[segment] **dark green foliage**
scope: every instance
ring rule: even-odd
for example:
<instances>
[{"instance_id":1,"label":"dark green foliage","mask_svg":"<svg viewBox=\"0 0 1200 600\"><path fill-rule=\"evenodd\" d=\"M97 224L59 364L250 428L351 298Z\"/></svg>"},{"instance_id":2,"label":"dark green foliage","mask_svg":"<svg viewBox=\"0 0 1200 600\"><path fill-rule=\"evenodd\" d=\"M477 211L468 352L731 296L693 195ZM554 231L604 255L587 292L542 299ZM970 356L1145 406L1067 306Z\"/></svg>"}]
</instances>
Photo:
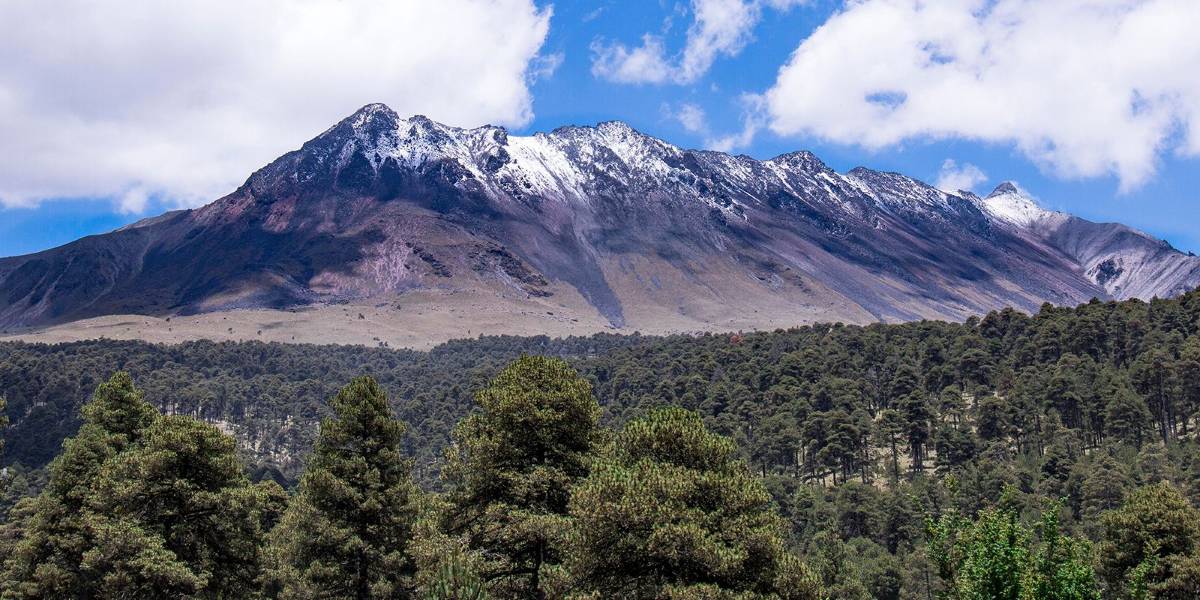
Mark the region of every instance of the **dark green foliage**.
<instances>
[{"instance_id":1,"label":"dark green foliage","mask_svg":"<svg viewBox=\"0 0 1200 600\"><path fill-rule=\"evenodd\" d=\"M1104 575L1112 589L1146 590L1155 598L1189 597L1172 595L1195 584L1196 562L1200 557L1200 510L1190 504L1180 491L1169 483L1164 482L1137 489L1121 507L1102 515L1103 541L1100 546L1101 563Z\"/></svg>"},{"instance_id":2,"label":"dark green foliage","mask_svg":"<svg viewBox=\"0 0 1200 600\"><path fill-rule=\"evenodd\" d=\"M782 535L783 524L772 508L770 494L738 458L732 441L707 431L698 415L680 408L652 410L647 417L630 422L615 436L587 478L573 491L570 514L576 524L571 547L571 571L576 574L578 587L600 598L654 599L659 598L722 597L751 592L755 597L816 598L815 584L805 576L803 567L785 552Z\"/></svg>"},{"instance_id":3,"label":"dark green foliage","mask_svg":"<svg viewBox=\"0 0 1200 600\"><path fill-rule=\"evenodd\" d=\"M505 369L476 396L480 411L469 416L456 427L444 474L450 506L445 523L447 532L465 539L468 547L482 556L482 573L492 595L501 598L539 598L557 595L554 591L563 580L562 549L571 525L566 516L571 487L588 472L592 451L600 439L599 410L589 385L564 361L552 358L523 356Z\"/></svg>"},{"instance_id":4,"label":"dark green foliage","mask_svg":"<svg viewBox=\"0 0 1200 600\"><path fill-rule=\"evenodd\" d=\"M84 425L50 467L50 479L44 491L18 517L20 539L6 563L2 584L4 598L228 597L241 596L254 589L259 573L262 535L282 507L283 493L275 483L253 486L243 472L234 440L212 426L187 417L161 416L143 399L126 373L118 373L98 388L91 402L83 408Z\"/></svg>"},{"instance_id":5,"label":"dark green foliage","mask_svg":"<svg viewBox=\"0 0 1200 600\"><path fill-rule=\"evenodd\" d=\"M1118 462L1112 456L1104 455L1090 463L1080 463L1080 470L1083 475L1083 481L1076 497L1079 503L1079 516L1084 524L1093 528L1099 525L1101 515L1106 511L1117 508L1122 504L1126 490L1132 489L1132 483Z\"/></svg>"},{"instance_id":6,"label":"dark green foliage","mask_svg":"<svg viewBox=\"0 0 1200 600\"><path fill-rule=\"evenodd\" d=\"M404 448L414 459L417 479L429 484L437 481L437 468L456 422L472 409L472 394L521 353L576 357L605 355L615 349L640 344L649 338L601 334L590 337L565 339L500 337L450 342L428 352L357 347L197 341L174 345L157 345L134 341L100 340L52 345L0 342L0 395L6 395L13 424L6 433L5 464L20 463L31 468L45 466L59 451L62 440L73 434L81 424L79 410L100 382L94 373L125 370L135 378L148 399L162 410L227 423L234 435L257 448L252 469L259 478L277 473L294 484L299 479L304 457L315 442L319 420L330 414L326 403L345 383L362 374L373 376L388 394L398 417L409 425Z\"/></svg>"},{"instance_id":7,"label":"dark green foliage","mask_svg":"<svg viewBox=\"0 0 1200 600\"><path fill-rule=\"evenodd\" d=\"M9 425L9 419L6 413L6 401L4 397L0 395L0 458L3 458L4 442L4 436L3 438L4 429Z\"/></svg>"},{"instance_id":8,"label":"dark green foliage","mask_svg":"<svg viewBox=\"0 0 1200 600\"><path fill-rule=\"evenodd\" d=\"M1144 401L1125 385L1114 384L1107 395L1109 399L1104 412L1105 428L1107 433L1116 439L1139 448L1149 438L1151 430L1151 414Z\"/></svg>"},{"instance_id":9,"label":"dark green foliage","mask_svg":"<svg viewBox=\"0 0 1200 600\"><path fill-rule=\"evenodd\" d=\"M25 525L23 538L5 564L3 598L30 598L51 596L78 597L90 594L89 581L95 577L83 565L84 554L95 546L96 541L90 518L89 499L105 464L130 446L139 442L145 430L157 417L157 412L134 387L128 373L118 372L97 388L91 400L81 410L84 422L76 436L64 442L62 452L49 467L50 477L47 487L37 499Z\"/></svg>"},{"instance_id":10,"label":"dark green foliage","mask_svg":"<svg viewBox=\"0 0 1200 600\"><path fill-rule=\"evenodd\" d=\"M429 584L423 596L424 600L484 600L488 597L484 583L479 576L463 563L460 557L453 557L441 565L433 582Z\"/></svg>"},{"instance_id":11,"label":"dark green foliage","mask_svg":"<svg viewBox=\"0 0 1200 600\"><path fill-rule=\"evenodd\" d=\"M929 322L861 327L822 325L741 336L736 343L724 335L648 337L607 335L559 340L502 337L453 342L424 353L383 349L196 342L167 347L111 340L58 345L0 344L0 383L13 417L5 460L37 468L56 452L57 441L75 428L74 405L94 382L87 373L116 367L131 370L155 404L206 419L229 423L235 436L256 448L255 476L295 480L336 383L364 373L374 376L392 400L398 417L412 425L405 442L419 482L435 486L451 428L470 410L472 393L523 351L564 357L589 381L609 423L618 425L657 405L676 405L698 410L709 426L733 438L759 474L789 473L813 480L891 478L897 465L889 448L894 441L903 477L927 469L958 470L978 459L992 442L1004 442L1016 456L1045 450L1044 422L1053 412L1085 451L1119 441L1137 447L1151 440L1188 441L1200 403L1200 386L1189 365L1200 365L1200 291L1170 300L1091 303L1072 309L1048 307L1031 317L1007 309L961 324ZM865 452L872 444L889 449L883 456Z\"/></svg>"},{"instance_id":12,"label":"dark green foliage","mask_svg":"<svg viewBox=\"0 0 1200 600\"><path fill-rule=\"evenodd\" d=\"M417 489L410 476L410 462L404 455L400 443L406 427L392 416L383 391L371 377L359 377L340 391L330 403L336 416L323 420L317 442L299 487L281 522L270 535L273 566L268 585L272 593L287 598L391 598L405 596L412 587L413 564L406 552L416 517Z\"/></svg>"},{"instance_id":13,"label":"dark green foliage","mask_svg":"<svg viewBox=\"0 0 1200 600\"><path fill-rule=\"evenodd\" d=\"M9 476L5 473L0 475L0 522L3 522L3 516L7 511L8 507L7 494L8 496ZM4 441L4 434L9 422L6 412L6 401L4 397L0 395L0 459L3 459Z\"/></svg>"},{"instance_id":14,"label":"dark green foliage","mask_svg":"<svg viewBox=\"0 0 1200 600\"><path fill-rule=\"evenodd\" d=\"M524 351L557 356L573 367L603 409L599 424L616 428L665 405L693 409L710 430L734 441L736 455L762 477L786 521L784 543L802 553L832 594L889 596L899 583L901 598L925 597L938 586L916 515L957 513L973 523L983 510L1010 511L1031 535L1032 561L1041 545L1034 517L1044 502L1062 497L1069 510L1060 527L1074 536L1084 535L1102 547L1105 513L1126 504L1136 488L1168 481L1193 507L1200 499L1200 443L1196 434L1200 395L1200 291L1169 300L1088 303L1075 309L1046 306L1032 317L1008 309L962 323L923 322L865 326L822 325L734 336L598 336L565 340L490 338L454 342L425 353L380 349L196 342L171 347L109 340L49 346L0 342L0 393L7 397L12 425L5 433L8 493L1 496L0 544L46 525L28 503L17 509L19 495L38 493L45 481L43 466L81 421L74 416L98 372L121 367L135 374L153 405L227 426L251 461L251 477L295 484L321 420L333 412L324 402L340 383L364 373L375 376L397 415L412 425L400 444L413 461L413 478L432 491L451 491L449 506L476 519L457 519L449 509L429 513L439 537L415 535L418 594L437 576L442 549L462 549L467 567L501 598L525 595L535 571L544 594L555 595L571 583L561 545L569 532L560 508L572 484L588 472L588 451L543 472L518 463L531 457L526 434L505 436L501 429L527 430L546 414L512 414L491 429L465 425L460 430L488 443L460 443L452 458L515 441L515 450L468 461L472 468L440 478L454 424L473 411L472 394ZM1119 572L1120 582L1103 569L1105 597L1123 597L1134 587L1153 597L1184 597L1196 571L1196 552L1165 554L1155 550ZM82 480L118 451L119 439L86 434L82 427L77 450L56 471ZM487 513L504 516L495 536L478 525ZM501 475L495 484L462 476L474 468ZM996 501L1005 486L1018 490L999 507ZM536 571L530 548L546 550ZM54 523L70 531L72 517Z\"/></svg>"},{"instance_id":15,"label":"dark green foliage","mask_svg":"<svg viewBox=\"0 0 1200 600\"><path fill-rule=\"evenodd\" d=\"M120 597L133 592L152 597L244 597L255 588L260 571L263 536L282 510L285 499L282 489L273 481L253 486L245 475L232 438L211 425L183 416L163 416L145 430L143 442L106 464L91 494L89 510L96 541L83 557L83 566L95 584L94 593L101 597Z\"/></svg>"}]
</instances>

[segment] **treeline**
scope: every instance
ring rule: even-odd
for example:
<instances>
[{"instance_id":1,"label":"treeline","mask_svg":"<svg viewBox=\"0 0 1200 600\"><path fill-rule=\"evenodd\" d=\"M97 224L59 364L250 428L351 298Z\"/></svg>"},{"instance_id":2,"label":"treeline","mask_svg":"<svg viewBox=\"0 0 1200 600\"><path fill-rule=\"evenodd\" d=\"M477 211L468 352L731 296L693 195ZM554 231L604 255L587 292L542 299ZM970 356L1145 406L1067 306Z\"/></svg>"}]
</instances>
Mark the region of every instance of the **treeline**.
<instances>
[{"instance_id":1,"label":"treeline","mask_svg":"<svg viewBox=\"0 0 1200 600\"><path fill-rule=\"evenodd\" d=\"M507 364L523 354L586 358L645 342L644 336L599 334L587 338L496 337L450 342L427 352L353 346L327 346L197 341L176 345L158 345L135 341L99 340L59 344L0 343L0 396L7 396L13 424L8 433L9 453L5 463L33 470L46 464L59 452L62 441L80 426L79 410L106 373L119 370L131 373L150 402L168 414L184 414L221 425L237 437L256 468L256 478L270 477L293 485L303 466L303 458L314 442L318 420L329 412L326 403L342 383L369 373L385 388L399 416L409 424L404 447L415 459L419 480L436 484L437 472L452 427L472 407L472 394Z\"/></svg>"},{"instance_id":2,"label":"treeline","mask_svg":"<svg viewBox=\"0 0 1200 600\"><path fill-rule=\"evenodd\" d=\"M252 484L237 456L234 438L193 417L160 414L122 372L100 385L82 411L82 426L49 466L49 481L39 496L22 499L11 511L0 536L0 598L530 598L817 599L821 585L802 562L786 550L783 525L764 486L737 457L732 441L707 431L697 414L678 409L658 409L614 432L599 426L599 408L587 384L562 360L524 356L503 371L476 396L479 409L456 425L444 472L445 494L424 494L415 483L401 442L406 426L394 417L381 387L370 377L356 378L329 402L334 415L324 420L298 487L291 497L273 480Z\"/></svg>"},{"instance_id":3,"label":"treeline","mask_svg":"<svg viewBox=\"0 0 1200 600\"><path fill-rule=\"evenodd\" d=\"M1200 585L1200 513L1167 481L1137 490L1123 505L1100 516L1103 539L1095 556L1088 541L1065 534L1059 524L1061 505L1051 502L1033 527L1023 524L1013 487L972 519L952 507L924 514L924 580L898 572L892 591L856 568L847 570L841 542L823 532L814 537L824 548L803 559L789 548L785 526L764 483L738 456L732 440L709 431L696 413L680 408L656 408L613 431L599 425L600 409L587 382L560 359L522 356L476 395L477 410L456 425L443 474L445 493L424 493L412 479L411 461L401 449L405 425L393 416L384 392L371 377L356 378L329 402L333 415L321 422L315 446L293 496L273 481L250 482L231 436L194 417L160 414L122 372L102 383L82 410L83 424L50 465L46 489L15 504L0 529L0 599L47 598L492 598L740 600L844 598L859 593L881 597L1010 599L1192 598Z\"/></svg>"},{"instance_id":4,"label":"treeline","mask_svg":"<svg viewBox=\"0 0 1200 600\"><path fill-rule=\"evenodd\" d=\"M1200 404L1200 337L1200 294L1193 292L1171 300L1089 303L1073 309L1047 306L1032 317L1008 309L962 323L925 322L867 327L824 325L754 334L656 337L604 335L564 339L499 337L452 342L427 353L355 347L197 342L171 346L105 340L54 345L0 343L0 386L13 414L8 460L35 469L54 456L62 439L78 428L77 411L98 382L94 374L117 368L131 373L159 409L222 424L236 435L266 475L293 483L337 382L369 373L387 390L400 417L411 425L405 447L415 458L419 480L434 483L451 427L470 409L472 393L521 353L563 357L593 384L607 423L619 424L652 406L675 405L698 411L717 432L734 437L760 472L837 482L961 468L1001 449L1014 456L1070 450L1072 456L1121 444L1139 450L1156 440L1158 448L1191 438ZM1050 447L1055 439L1074 448Z\"/></svg>"},{"instance_id":5,"label":"treeline","mask_svg":"<svg viewBox=\"0 0 1200 600\"><path fill-rule=\"evenodd\" d=\"M1089 303L1075 308L1044 307L1032 317L1007 309L961 323L924 322L866 327L825 325L742 335L650 337L613 335L571 339L487 338L455 342L426 353L345 347L197 343L169 346L107 341L60 345L0 344L0 393L9 397L11 479L31 492L41 485L37 467L56 453L60 440L79 426L73 415L86 398L89 374L128 369L154 405L169 413L196 416L234 433L254 481L269 479L295 486L336 386L363 373L373 376L409 427L401 444L419 488L447 492L450 463L443 458L456 423L473 411L473 395L521 353L561 356L588 382L599 404L601 425L618 429L663 407L680 407L696 413L711 432L733 439L735 451L761 479L783 517L785 545L800 556L831 598L929 598L948 579L970 577L949 567L964 562L970 540L987 539L983 532L1009 532L1014 555L1045 564L1047 514L1071 544L1054 542L1051 555L1078 554L1087 543L1100 590L1107 597L1149 596L1167 598L1200 598L1194 508L1200 501L1200 445L1196 438L1200 391L1200 292L1168 300ZM1145 525L1139 534L1124 532L1116 523ZM1009 570L1033 581L1029 565ZM939 562L939 547L958 559Z\"/></svg>"}]
</instances>

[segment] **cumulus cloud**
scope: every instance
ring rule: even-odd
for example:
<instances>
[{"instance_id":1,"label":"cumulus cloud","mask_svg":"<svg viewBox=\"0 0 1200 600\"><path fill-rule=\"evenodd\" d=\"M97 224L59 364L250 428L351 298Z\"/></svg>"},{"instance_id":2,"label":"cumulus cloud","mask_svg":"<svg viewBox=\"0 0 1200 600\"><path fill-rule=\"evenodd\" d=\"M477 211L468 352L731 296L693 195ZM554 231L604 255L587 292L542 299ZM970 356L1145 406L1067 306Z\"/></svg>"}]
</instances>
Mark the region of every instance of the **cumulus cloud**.
<instances>
[{"instance_id":1,"label":"cumulus cloud","mask_svg":"<svg viewBox=\"0 0 1200 600\"><path fill-rule=\"evenodd\" d=\"M593 59L592 74L598 77L620 83L665 83L691 84L704 75L719 56L736 56L753 38L753 30L760 21L765 7L783 11L806 2L808 0L691 0L692 22L688 29L684 49L676 56L668 56L662 36L645 33L639 46L630 47L622 43L598 40L592 44Z\"/></svg>"},{"instance_id":2,"label":"cumulus cloud","mask_svg":"<svg viewBox=\"0 0 1200 600\"><path fill-rule=\"evenodd\" d=\"M766 95L771 130L784 135L808 135L877 149L914 138L963 138L1011 144L1049 171L1068 178L1116 175L1125 191L1151 178L1161 152L1200 155L1200 39L1194 28L1200 21L1200 1L1184 0L858 0L836 14L799 45Z\"/></svg>"},{"instance_id":3,"label":"cumulus cloud","mask_svg":"<svg viewBox=\"0 0 1200 600\"><path fill-rule=\"evenodd\" d=\"M539 57L552 13L528 0L487 0L294 2L290 0L226 0L128 1L58 0L54 2L0 2L0 118L0 203L10 206L66 197L105 197L125 210L139 212L153 198L181 204L198 204L233 190L249 173L367 103L384 101L402 114L421 113L452 124L476 125L488 122L520 126L533 118L529 82L554 72L562 57Z\"/></svg>"},{"instance_id":4,"label":"cumulus cloud","mask_svg":"<svg viewBox=\"0 0 1200 600\"><path fill-rule=\"evenodd\" d=\"M986 174L976 166L970 163L959 165L952 159L946 159L942 164L936 184L937 188L948 193L956 193L960 190L974 191L975 187L988 180Z\"/></svg>"}]
</instances>

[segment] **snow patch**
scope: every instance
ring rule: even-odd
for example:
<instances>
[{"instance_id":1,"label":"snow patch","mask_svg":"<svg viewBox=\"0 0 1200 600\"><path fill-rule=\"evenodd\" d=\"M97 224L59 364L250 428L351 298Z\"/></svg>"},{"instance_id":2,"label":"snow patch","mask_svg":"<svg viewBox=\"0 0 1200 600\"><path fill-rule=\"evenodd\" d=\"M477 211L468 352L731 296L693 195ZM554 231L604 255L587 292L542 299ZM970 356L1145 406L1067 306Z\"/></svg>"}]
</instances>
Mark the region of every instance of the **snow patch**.
<instances>
[{"instance_id":1,"label":"snow patch","mask_svg":"<svg viewBox=\"0 0 1200 600\"><path fill-rule=\"evenodd\" d=\"M1028 228L1059 213L1041 208L1030 195L1012 182L1004 182L985 198L977 202L983 210L994 218L1024 228Z\"/></svg>"}]
</instances>

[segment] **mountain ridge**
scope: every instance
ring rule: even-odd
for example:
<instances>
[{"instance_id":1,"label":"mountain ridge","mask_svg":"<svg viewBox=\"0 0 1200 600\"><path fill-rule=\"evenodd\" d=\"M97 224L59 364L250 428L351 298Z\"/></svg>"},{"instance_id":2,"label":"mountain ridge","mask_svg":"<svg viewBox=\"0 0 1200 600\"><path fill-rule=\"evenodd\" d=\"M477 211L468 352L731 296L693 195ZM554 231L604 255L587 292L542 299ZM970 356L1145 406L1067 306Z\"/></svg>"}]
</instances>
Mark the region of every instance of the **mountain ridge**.
<instances>
[{"instance_id":1,"label":"mountain ridge","mask_svg":"<svg viewBox=\"0 0 1200 600\"><path fill-rule=\"evenodd\" d=\"M592 308L613 327L647 327L670 318L701 325L725 322L766 327L826 320L858 322L945 318L960 319L1006 305L1030 310L1040 304L1173 295L1200 284L1200 261L1122 224L1098 224L1042 208L1016 185L1005 181L985 199L969 193L951 194L904 175L859 167L841 175L809 151L793 151L768 159L681 148L614 120L520 137L491 124L471 129L443 125L421 115L403 118L382 104L370 104L250 175L235 191L200 208L171 212L43 252L0 260L0 327L40 327L109 314L184 315L234 309L281 309L321 303L401 297L416 290L460 291L559 306L579 313Z\"/></svg>"}]
</instances>

